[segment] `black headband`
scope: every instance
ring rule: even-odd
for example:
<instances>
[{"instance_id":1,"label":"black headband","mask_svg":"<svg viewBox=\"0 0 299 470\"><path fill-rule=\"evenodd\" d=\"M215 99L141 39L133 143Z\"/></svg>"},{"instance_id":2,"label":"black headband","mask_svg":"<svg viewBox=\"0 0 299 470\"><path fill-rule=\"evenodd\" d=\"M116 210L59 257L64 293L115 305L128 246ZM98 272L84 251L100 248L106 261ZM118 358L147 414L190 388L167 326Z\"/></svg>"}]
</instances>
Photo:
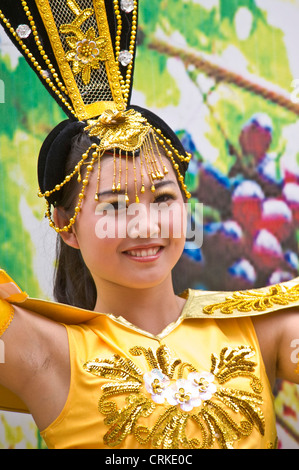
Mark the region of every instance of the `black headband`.
<instances>
[{"instance_id":1,"label":"black headband","mask_svg":"<svg viewBox=\"0 0 299 470\"><path fill-rule=\"evenodd\" d=\"M86 122L74 121L69 119L61 122L52 130L45 140L41 148L38 160L38 176L39 186L42 193L52 190L55 186L63 181L66 175L65 174L66 163L72 147L72 141L74 137L82 133L87 124ZM186 153L181 142L173 130L158 116L145 108L131 105L127 108L141 113L154 128L159 128L167 139L170 139L175 149L182 155L186 156ZM59 197L59 192L55 192L51 196L47 198L50 204L54 204ZM184 162L178 161L182 173L185 174L188 165Z\"/></svg>"}]
</instances>

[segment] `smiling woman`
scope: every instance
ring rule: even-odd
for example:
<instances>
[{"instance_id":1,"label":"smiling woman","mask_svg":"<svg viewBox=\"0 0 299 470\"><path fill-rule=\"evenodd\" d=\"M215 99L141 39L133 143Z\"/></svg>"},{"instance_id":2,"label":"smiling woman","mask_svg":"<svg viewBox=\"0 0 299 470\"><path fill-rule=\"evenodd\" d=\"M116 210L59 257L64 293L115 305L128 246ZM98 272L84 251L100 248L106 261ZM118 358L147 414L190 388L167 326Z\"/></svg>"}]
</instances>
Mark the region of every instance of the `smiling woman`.
<instances>
[{"instance_id":1,"label":"smiling woman","mask_svg":"<svg viewBox=\"0 0 299 470\"><path fill-rule=\"evenodd\" d=\"M171 270L179 259L184 247L185 223L185 204L188 194L184 182L184 178L189 159L176 135L161 119L147 110L135 106L130 109L130 114L127 121L115 114L115 122L111 125L112 114L103 115L100 125L100 131L106 145L120 146L123 150L114 147L107 153L106 148L100 155L96 152L97 138L93 135L87 136L86 125L66 122L62 130L60 125L47 138L41 150L39 162L39 173L40 185L49 204L55 204L53 219L49 208L47 212L51 224L60 235L57 240L57 258L54 293L56 300L79 307L94 309L99 294L93 273L103 266L110 269L110 278L115 280L128 267L120 265L113 266L112 261L117 243L124 247L126 237L143 240L131 246L134 251L153 248L151 238L159 249L156 254L147 257L133 256L126 253L125 262L138 258L138 262L153 261L169 253L169 247L166 251L166 240L172 239L176 253L172 250L172 258L167 275L171 280ZM64 174L53 173L53 159L58 162L66 161ZM90 248L93 237L97 246L89 256L89 262L85 256L84 246ZM104 253L107 257L95 266L97 257L94 253ZM155 134L150 126L158 126L159 143L155 143ZM141 137L145 138L149 132L150 139L144 141ZM173 151L167 150L166 144L170 148L170 141ZM136 146L136 137L139 142L140 150ZM151 285L153 279L148 272ZM53 186L55 191L47 190ZM96 126L92 127L94 135Z\"/></svg>"}]
</instances>

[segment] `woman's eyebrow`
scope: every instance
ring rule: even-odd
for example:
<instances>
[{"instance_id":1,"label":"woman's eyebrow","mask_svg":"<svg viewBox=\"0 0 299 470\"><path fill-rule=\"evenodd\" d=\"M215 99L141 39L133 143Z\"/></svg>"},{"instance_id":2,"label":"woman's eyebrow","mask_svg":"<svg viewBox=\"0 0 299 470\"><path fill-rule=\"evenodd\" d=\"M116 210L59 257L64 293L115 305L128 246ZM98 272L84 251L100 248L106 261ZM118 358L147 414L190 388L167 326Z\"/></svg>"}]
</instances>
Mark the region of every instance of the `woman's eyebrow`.
<instances>
[{"instance_id":1,"label":"woman's eyebrow","mask_svg":"<svg viewBox=\"0 0 299 470\"><path fill-rule=\"evenodd\" d=\"M171 180L163 180L161 181L160 181L156 183L154 183L155 188L157 189L164 186L168 185L172 185L176 186L178 184L175 181Z\"/></svg>"},{"instance_id":2,"label":"woman's eyebrow","mask_svg":"<svg viewBox=\"0 0 299 470\"><path fill-rule=\"evenodd\" d=\"M126 195L125 194L125 190L121 189L123 190L114 191L110 190L104 191L98 193L98 197L108 196L107 195L113 196L116 194ZM176 185L176 183L174 181L170 180L165 180L154 183L155 188L158 189L161 187L168 185ZM149 188L147 189L150 189L150 185Z\"/></svg>"},{"instance_id":3,"label":"woman's eyebrow","mask_svg":"<svg viewBox=\"0 0 299 470\"><path fill-rule=\"evenodd\" d=\"M125 191L123 190L111 191L113 190L108 190L106 191L100 192L97 194L99 198L100 197L101 197L105 195L109 195L114 196L118 194L125 195Z\"/></svg>"}]
</instances>

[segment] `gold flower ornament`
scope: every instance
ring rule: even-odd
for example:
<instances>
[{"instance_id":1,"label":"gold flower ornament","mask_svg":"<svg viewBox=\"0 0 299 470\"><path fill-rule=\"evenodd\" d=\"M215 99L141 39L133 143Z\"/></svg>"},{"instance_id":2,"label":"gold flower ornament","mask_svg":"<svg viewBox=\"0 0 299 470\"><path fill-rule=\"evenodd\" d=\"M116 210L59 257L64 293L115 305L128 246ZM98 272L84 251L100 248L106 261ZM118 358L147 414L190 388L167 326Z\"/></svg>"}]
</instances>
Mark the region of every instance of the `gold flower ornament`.
<instances>
[{"instance_id":1,"label":"gold flower ornament","mask_svg":"<svg viewBox=\"0 0 299 470\"><path fill-rule=\"evenodd\" d=\"M80 28L73 24L68 25L62 25L60 31L65 34L74 34L71 36L66 36L66 42L70 49L66 54L65 57L67 61L72 63L72 68L74 75L82 74L82 80L85 86L89 84L91 77L91 70L100 68L100 62L107 60L106 47L106 38L96 37L95 29L90 28L85 35Z\"/></svg>"},{"instance_id":2,"label":"gold flower ornament","mask_svg":"<svg viewBox=\"0 0 299 470\"><path fill-rule=\"evenodd\" d=\"M101 139L100 148L103 150L107 149L118 148L129 152L133 152L141 147L145 137L150 132L150 127L145 118L138 112L134 110L122 111L113 111L108 109L97 120L89 121L88 126L85 130L88 131L90 136L96 136Z\"/></svg>"}]
</instances>

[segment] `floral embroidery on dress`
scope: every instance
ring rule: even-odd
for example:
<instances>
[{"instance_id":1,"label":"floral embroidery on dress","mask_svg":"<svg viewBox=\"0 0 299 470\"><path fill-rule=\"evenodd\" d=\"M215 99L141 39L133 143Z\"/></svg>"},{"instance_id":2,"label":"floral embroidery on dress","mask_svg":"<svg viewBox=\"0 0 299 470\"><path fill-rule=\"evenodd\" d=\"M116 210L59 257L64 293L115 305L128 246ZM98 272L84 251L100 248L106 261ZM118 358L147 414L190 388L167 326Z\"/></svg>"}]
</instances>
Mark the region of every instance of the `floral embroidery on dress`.
<instances>
[{"instance_id":1,"label":"floral embroidery on dress","mask_svg":"<svg viewBox=\"0 0 299 470\"><path fill-rule=\"evenodd\" d=\"M254 428L264 436L265 422L261 407L263 400L261 394L263 388L259 378L253 373L257 364L250 359L256 354L250 346L239 346L235 348L223 348L218 356L212 354L210 371L198 371L193 365L171 357L171 353L166 346L162 345L154 352L151 348L135 347L129 350L132 356L144 356L146 365L149 370L143 371L130 359L115 355L110 359L97 358L84 364L84 369L94 375L106 378L107 382L101 388L102 394L99 400L99 411L106 417L104 421L108 429L103 442L110 447L120 446L128 435L133 435L139 443L145 445L150 444L154 448L170 449L187 448L212 448L215 444L222 448L232 448L235 442L251 434ZM222 385L241 377L248 378L251 391L229 388ZM124 396L124 405L118 409L114 400L118 396ZM154 424L151 428L144 425L144 419L153 415ZM188 424L192 424L192 436ZM194 425L198 431L194 434Z\"/></svg>"}]
</instances>

